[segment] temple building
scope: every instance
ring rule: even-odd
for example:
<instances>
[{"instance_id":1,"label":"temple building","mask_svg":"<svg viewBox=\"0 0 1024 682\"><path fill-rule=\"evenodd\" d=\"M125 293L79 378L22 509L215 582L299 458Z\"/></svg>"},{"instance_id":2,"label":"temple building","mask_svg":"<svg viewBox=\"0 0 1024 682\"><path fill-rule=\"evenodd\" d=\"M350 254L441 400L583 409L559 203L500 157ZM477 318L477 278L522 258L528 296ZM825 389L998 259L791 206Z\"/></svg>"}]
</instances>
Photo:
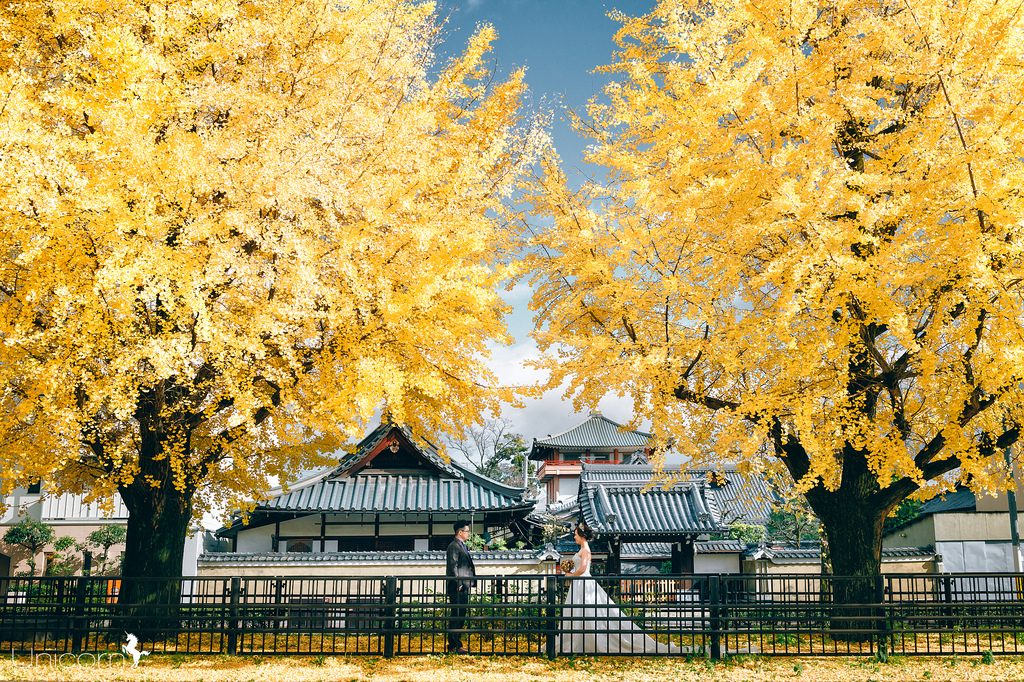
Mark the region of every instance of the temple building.
<instances>
[{"instance_id":1,"label":"temple building","mask_svg":"<svg viewBox=\"0 0 1024 682\"><path fill-rule=\"evenodd\" d=\"M672 573L738 572L743 546L736 542L709 539L727 532L730 524L737 522L762 525L767 524L776 496L762 477L730 467L716 470L678 466L662 468L667 483L656 483L654 466L646 464L583 464L577 513L606 540L608 548L607 572L633 572L638 567L623 565L626 560L633 564L651 564L668 562Z\"/></svg>"},{"instance_id":2,"label":"temple building","mask_svg":"<svg viewBox=\"0 0 1024 682\"><path fill-rule=\"evenodd\" d=\"M667 569L674 573L739 572L745 546L738 542L720 539L733 523L766 525L777 497L763 477L732 466L709 468L669 466L660 470L673 483L666 485L654 483L655 468L648 463L651 454L649 433L627 429L595 411L586 420L562 433L535 440L529 457L542 463L537 474L546 493L546 507L531 515L521 527L536 539L544 525L554 522L569 526L581 518L598 532L599 539L592 548L606 573L644 573ZM575 550L567 537L557 546L566 553Z\"/></svg>"},{"instance_id":3,"label":"temple building","mask_svg":"<svg viewBox=\"0 0 1024 682\"><path fill-rule=\"evenodd\" d=\"M549 506L567 502L572 503L578 495L583 463L610 463L615 464L647 461L649 433L624 429L621 425L605 417L598 412L592 412L585 421L564 432L541 439L534 439L529 458L540 462L537 475Z\"/></svg>"},{"instance_id":4,"label":"temple building","mask_svg":"<svg viewBox=\"0 0 1024 682\"><path fill-rule=\"evenodd\" d=\"M452 523L462 518L471 521L473 533L488 539L509 536L509 528L532 511L536 502L526 496L525 489L509 487L442 457L435 447L413 437L407 430L393 424L382 424L362 440L351 453L340 453L338 465L274 493L258 503L245 524L240 515L216 534L230 541L230 553L206 554L199 559L200 574L211 575L227 570L252 574L306 574L343 571L348 572L383 571L382 565L404 563L414 571L430 573L444 572L444 549L453 537ZM510 571L547 572L557 557L540 549L514 552L489 552L480 559Z\"/></svg>"}]
</instances>

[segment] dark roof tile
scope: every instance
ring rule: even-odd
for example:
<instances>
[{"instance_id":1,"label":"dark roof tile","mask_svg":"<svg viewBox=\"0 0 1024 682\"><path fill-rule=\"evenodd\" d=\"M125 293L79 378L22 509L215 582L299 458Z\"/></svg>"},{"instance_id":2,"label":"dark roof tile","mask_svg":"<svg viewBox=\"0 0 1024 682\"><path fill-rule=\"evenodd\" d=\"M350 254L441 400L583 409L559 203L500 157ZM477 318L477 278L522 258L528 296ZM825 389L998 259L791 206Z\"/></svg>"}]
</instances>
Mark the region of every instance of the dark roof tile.
<instances>
[{"instance_id":1,"label":"dark roof tile","mask_svg":"<svg viewBox=\"0 0 1024 682\"><path fill-rule=\"evenodd\" d=\"M959 488L942 496L930 499L922 504L919 513L919 517L931 514L958 511L976 511L976 497L974 492L966 488Z\"/></svg>"},{"instance_id":2,"label":"dark roof tile","mask_svg":"<svg viewBox=\"0 0 1024 682\"><path fill-rule=\"evenodd\" d=\"M803 561L807 562L820 560L820 546L816 544L804 544L799 547L789 546L759 546L749 547L744 553L744 558L753 559L764 559L797 562ZM934 548L930 546L924 547L899 547L882 549L882 560L917 559L929 559L934 558L935 554Z\"/></svg>"},{"instance_id":3,"label":"dark roof tile","mask_svg":"<svg viewBox=\"0 0 1024 682\"><path fill-rule=\"evenodd\" d=\"M680 481L689 481L700 484L708 483L710 472L714 471L724 475L725 485L704 485L704 494L716 508L718 513L717 520L723 525L739 522L762 525L767 523L777 499L776 495L765 479L757 474L741 473L733 467L725 467L715 470L704 468L689 469L679 466L662 468L662 473ZM605 463L583 463L581 477L581 487L588 485L650 485L654 474L654 467L650 465L629 465ZM661 490L660 484L654 484L651 490Z\"/></svg>"},{"instance_id":4,"label":"dark roof tile","mask_svg":"<svg viewBox=\"0 0 1024 682\"><path fill-rule=\"evenodd\" d=\"M724 530L718 522L719 514L715 497L705 495L705 487L701 484L685 481L675 484L668 490L658 487L648 490L644 483L616 482L595 482L587 480L585 468L579 495L582 516L588 525L599 533L631 537L642 536L657 537L700 534Z\"/></svg>"},{"instance_id":5,"label":"dark roof tile","mask_svg":"<svg viewBox=\"0 0 1024 682\"><path fill-rule=\"evenodd\" d=\"M626 430L619 424L599 414L593 414L583 422L562 433L542 439L534 439L534 452L539 447L548 449L555 448L562 450L609 450L620 449L631 451L644 448L650 440L650 434L645 432Z\"/></svg>"}]
</instances>

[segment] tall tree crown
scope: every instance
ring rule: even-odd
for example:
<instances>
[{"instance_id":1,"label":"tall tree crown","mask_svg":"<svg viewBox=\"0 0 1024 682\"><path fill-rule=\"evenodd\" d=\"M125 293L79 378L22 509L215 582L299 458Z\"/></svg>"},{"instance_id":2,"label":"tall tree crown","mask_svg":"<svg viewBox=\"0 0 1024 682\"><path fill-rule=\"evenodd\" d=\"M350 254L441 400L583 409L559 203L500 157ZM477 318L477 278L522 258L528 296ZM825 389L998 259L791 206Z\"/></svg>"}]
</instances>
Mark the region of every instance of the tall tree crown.
<instances>
[{"instance_id":1,"label":"tall tree crown","mask_svg":"<svg viewBox=\"0 0 1024 682\"><path fill-rule=\"evenodd\" d=\"M301 1L90 2L47 0L5 3L0 14L0 148L5 178L0 189L0 342L0 493L28 480L56 478L63 487L109 493L145 477L148 484L230 504L250 498L264 487L266 476L298 470L316 444L354 437L383 404L392 418L426 434L472 422L505 397L484 364L488 341L507 339L496 284L503 278L501 218L505 197L538 140L521 119L522 72L493 83L485 63L494 30L482 26L459 57L437 70L432 49L438 29L432 6L403 0ZM140 465L140 453L161 466Z\"/></svg>"},{"instance_id":2,"label":"tall tree crown","mask_svg":"<svg viewBox=\"0 0 1024 682\"><path fill-rule=\"evenodd\" d=\"M947 2L725 1L664 0L647 16L623 19L616 61L606 69L617 78L591 105L581 129L594 138L589 160L608 169L608 179L570 192L554 158L535 186L534 205L554 223L534 239L538 342L551 352L552 386L567 381L570 393L593 405L610 387L632 396L639 414L652 419L656 436L700 460L710 451L755 462L765 441L803 488L836 489L863 469L872 472L878 506L887 510L908 494L949 486L948 471L976 485L1004 485L1005 469L991 454L1016 440L1021 419L1022 326L1024 131L1024 62L1024 17L1015 4Z\"/></svg>"}]
</instances>

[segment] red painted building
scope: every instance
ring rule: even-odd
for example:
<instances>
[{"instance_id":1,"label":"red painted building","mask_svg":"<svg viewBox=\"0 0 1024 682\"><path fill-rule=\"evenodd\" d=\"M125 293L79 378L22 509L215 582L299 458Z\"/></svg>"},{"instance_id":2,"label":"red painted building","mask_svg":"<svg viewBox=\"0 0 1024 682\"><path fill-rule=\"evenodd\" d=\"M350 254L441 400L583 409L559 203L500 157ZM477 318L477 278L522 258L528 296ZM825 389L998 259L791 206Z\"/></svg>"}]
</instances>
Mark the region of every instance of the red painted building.
<instances>
[{"instance_id":1,"label":"red painted building","mask_svg":"<svg viewBox=\"0 0 1024 682\"><path fill-rule=\"evenodd\" d=\"M548 505L575 500L578 494L582 463L643 463L647 461L649 433L622 429L621 425L593 411L586 420L564 432L541 439L534 439L529 458L539 462L537 476L542 487L545 491Z\"/></svg>"}]
</instances>

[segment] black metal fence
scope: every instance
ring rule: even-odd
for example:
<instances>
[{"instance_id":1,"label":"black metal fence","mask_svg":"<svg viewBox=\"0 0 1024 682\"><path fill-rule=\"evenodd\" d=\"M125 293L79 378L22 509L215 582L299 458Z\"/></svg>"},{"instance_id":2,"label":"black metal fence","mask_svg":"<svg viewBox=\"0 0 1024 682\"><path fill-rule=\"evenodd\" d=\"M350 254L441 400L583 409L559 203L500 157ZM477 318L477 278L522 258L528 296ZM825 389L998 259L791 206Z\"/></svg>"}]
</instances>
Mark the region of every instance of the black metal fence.
<instances>
[{"instance_id":1,"label":"black metal fence","mask_svg":"<svg viewBox=\"0 0 1024 682\"><path fill-rule=\"evenodd\" d=\"M814 575L605 576L578 580L575 590L588 596L566 601L571 583L566 577L527 575L480 577L471 591L464 626L457 631L468 650L474 654L558 656L577 654L711 656L745 653L773 655L882 655L1024 654L1024 574L951 575L891 575L872 580ZM130 585L112 577L0 578L0 654L27 656L119 652L128 632L138 635L140 649L155 653L228 654L366 654L384 657L445 653L452 624L445 577L222 577L136 580ZM866 594L859 603L837 604L835 594Z\"/></svg>"}]
</instances>

